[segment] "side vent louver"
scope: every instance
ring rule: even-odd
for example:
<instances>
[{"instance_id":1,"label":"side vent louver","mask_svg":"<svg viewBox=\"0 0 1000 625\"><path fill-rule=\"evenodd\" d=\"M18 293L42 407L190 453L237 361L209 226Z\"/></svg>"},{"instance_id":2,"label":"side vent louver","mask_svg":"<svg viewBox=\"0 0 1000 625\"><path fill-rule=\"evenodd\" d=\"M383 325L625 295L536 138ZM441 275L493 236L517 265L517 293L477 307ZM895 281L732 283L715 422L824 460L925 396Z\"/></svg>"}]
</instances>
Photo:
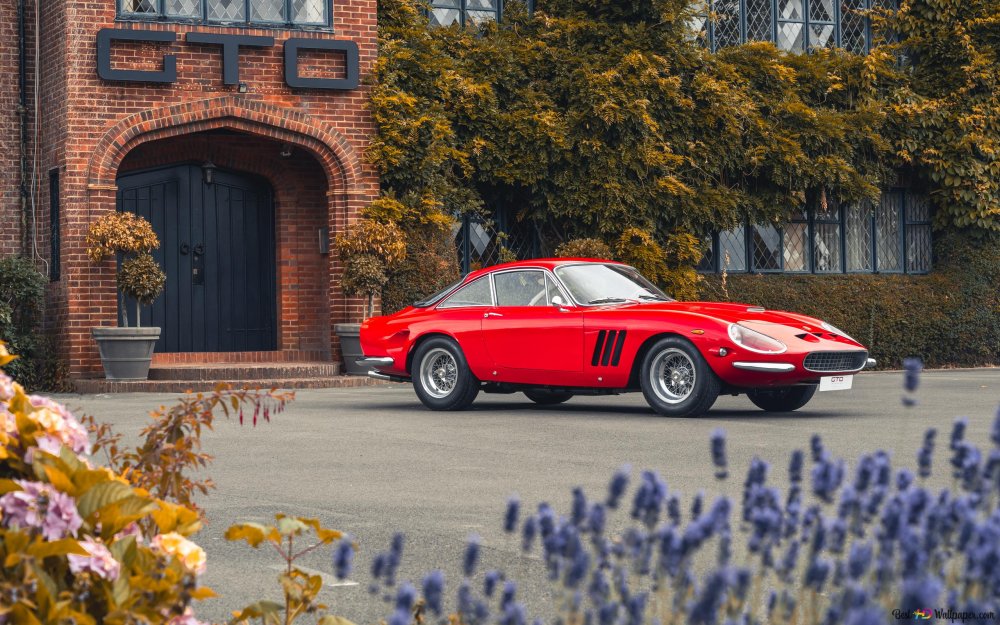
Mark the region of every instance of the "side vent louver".
<instances>
[{"instance_id":1,"label":"side vent louver","mask_svg":"<svg viewBox=\"0 0 1000 625\"><path fill-rule=\"evenodd\" d=\"M600 330L597 339L594 349L591 362L592 366L618 366L627 331L623 330Z\"/></svg>"}]
</instances>

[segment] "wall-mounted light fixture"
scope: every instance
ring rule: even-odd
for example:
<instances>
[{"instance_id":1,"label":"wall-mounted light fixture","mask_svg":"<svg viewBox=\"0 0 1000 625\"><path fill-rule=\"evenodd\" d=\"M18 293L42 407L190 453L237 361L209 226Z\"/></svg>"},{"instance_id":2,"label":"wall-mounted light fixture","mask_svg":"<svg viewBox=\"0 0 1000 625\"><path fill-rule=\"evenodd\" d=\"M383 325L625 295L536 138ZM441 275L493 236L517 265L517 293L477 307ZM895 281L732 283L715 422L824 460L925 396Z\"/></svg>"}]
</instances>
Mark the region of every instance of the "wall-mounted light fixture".
<instances>
[{"instance_id":1,"label":"wall-mounted light fixture","mask_svg":"<svg viewBox=\"0 0 1000 625\"><path fill-rule=\"evenodd\" d=\"M202 164L203 176L204 182L209 185L213 184L214 172L217 168L215 164L210 161L206 161Z\"/></svg>"},{"instance_id":2,"label":"wall-mounted light fixture","mask_svg":"<svg viewBox=\"0 0 1000 625\"><path fill-rule=\"evenodd\" d=\"M293 152L293 147L289 144L284 144L280 152L279 153L280 157L285 158L290 158Z\"/></svg>"},{"instance_id":3,"label":"wall-mounted light fixture","mask_svg":"<svg viewBox=\"0 0 1000 625\"><path fill-rule=\"evenodd\" d=\"M238 83L237 92L243 94L248 93L248 84L244 82L240 82Z\"/></svg>"}]
</instances>

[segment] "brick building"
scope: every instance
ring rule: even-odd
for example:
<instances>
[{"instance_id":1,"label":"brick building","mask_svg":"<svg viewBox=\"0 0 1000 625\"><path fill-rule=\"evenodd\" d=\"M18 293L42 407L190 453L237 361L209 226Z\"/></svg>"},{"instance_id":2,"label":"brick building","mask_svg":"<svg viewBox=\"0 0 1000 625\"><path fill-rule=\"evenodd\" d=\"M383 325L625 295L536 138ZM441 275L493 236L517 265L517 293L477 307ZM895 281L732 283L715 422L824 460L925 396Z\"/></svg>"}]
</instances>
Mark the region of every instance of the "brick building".
<instances>
[{"instance_id":1,"label":"brick building","mask_svg":"<svg viewBox=\"0 0 1000 625\"><path fill-rule=\"evenodd\" d=\"M336 361L339 353L332 325L358 319L362 305L338 292L340 267L328 244L378 192L377 174L362 156L373 127L366 110L366 80L376 53L376 0L249 0L116 0L80 1L0 0L0 27L7 45L0 49L1 143L0 256L20 253L34 259L50 273L46 323L77 380L101 376L101 365L90 328L117 325L119 312L113 261L97 266L87 259L84 240L90 222L111 210L131 210L150 219L163 242L156 255L168 276L166 293L143 312L143 324L163 327L153 363Z\"/></svg>"}]
</instances>

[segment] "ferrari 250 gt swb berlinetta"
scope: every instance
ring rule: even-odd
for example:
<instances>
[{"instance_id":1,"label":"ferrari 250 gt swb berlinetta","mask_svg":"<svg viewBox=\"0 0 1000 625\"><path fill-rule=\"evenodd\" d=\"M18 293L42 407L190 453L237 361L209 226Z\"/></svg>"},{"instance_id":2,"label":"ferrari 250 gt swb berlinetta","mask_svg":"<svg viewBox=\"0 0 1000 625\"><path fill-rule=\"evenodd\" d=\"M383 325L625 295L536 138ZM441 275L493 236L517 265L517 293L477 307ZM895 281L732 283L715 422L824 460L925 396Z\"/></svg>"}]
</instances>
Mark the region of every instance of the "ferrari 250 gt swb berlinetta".
<instances>
[{"instance_id":1,"label":"ferrari 250 gt swb berlinetta","mask_svg":"<svg viewBox=\"0 0 1000 625\"><path fill-rule=\"evenodd\" d=\"M611 261L587 259L543 259L504 264L476 271L432 296L394 314L367 320L361 328L362 363L372 367L372 377L412 383L421 402L433 410L459 410L468 407L480 392L522 393L538 404L558 404L576 395L613 394L640 390L656 413L673 416L698 416L708 411L720 394L746 394L755 405L767 411L792 411L805 405L817 391L851 389L853 374L873 364L865 347L835 327L819 319L742 304L674 301L630 266Z\"/></svg>"}]
</instances>

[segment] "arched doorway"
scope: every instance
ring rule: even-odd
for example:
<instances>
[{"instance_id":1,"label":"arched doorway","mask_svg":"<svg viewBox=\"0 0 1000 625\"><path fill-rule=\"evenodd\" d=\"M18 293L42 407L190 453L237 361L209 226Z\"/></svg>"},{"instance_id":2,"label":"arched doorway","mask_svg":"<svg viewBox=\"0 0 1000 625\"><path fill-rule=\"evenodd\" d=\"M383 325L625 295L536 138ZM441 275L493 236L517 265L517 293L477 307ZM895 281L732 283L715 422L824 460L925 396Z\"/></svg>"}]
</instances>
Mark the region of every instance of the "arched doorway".
<instances>
[{"instance_id":1,"label":"arched doorway","mask_svg":"<svg viewBox=\"0 0 1000 625\"><path fill-rule=\"evenodd\" d=\"M241 352L274 350L277 346L275 215L272 187L263 179L249 174L219 169L209 164L185 163L124 174L117 178L117 210L133 212L150 220L162 243L154 255L168 276L164 294L142 312L142 325L161 326L161 336L156 346L157 353L186 352ZM135 311L133 302L126 303L127 312Z\"/></svg>"}]
</instances>

